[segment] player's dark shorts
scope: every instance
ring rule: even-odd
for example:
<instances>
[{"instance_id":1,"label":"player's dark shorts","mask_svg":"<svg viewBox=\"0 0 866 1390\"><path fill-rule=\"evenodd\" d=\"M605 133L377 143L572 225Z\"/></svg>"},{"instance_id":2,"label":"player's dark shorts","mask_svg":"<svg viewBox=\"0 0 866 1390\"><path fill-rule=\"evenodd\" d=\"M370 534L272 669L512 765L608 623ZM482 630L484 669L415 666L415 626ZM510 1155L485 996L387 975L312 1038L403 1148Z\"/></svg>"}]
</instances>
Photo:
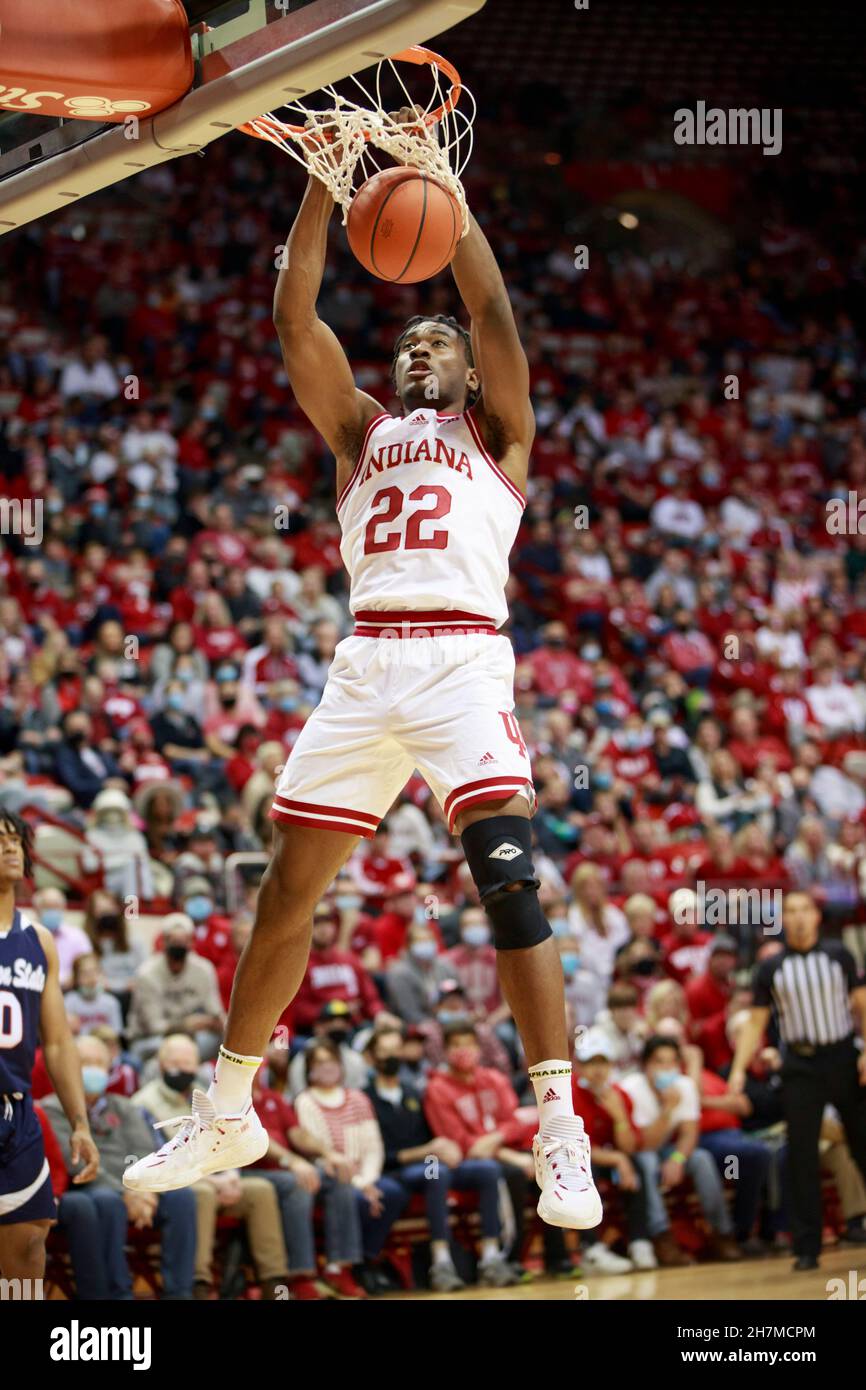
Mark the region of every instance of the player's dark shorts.
<instances>
[{"instance_id":1,"label":"player's dark shorts","mask_svg":"<svg viewBox=\"0 0 866 1390\"><path fill-rule=\"evenodd\" d=\"M41 1127L33 1108L32 1098L26 1094L19 1099L0 1095L0 1226L56 1218L56 1207L44 1147Z\"/></svg>"}]
</instances>

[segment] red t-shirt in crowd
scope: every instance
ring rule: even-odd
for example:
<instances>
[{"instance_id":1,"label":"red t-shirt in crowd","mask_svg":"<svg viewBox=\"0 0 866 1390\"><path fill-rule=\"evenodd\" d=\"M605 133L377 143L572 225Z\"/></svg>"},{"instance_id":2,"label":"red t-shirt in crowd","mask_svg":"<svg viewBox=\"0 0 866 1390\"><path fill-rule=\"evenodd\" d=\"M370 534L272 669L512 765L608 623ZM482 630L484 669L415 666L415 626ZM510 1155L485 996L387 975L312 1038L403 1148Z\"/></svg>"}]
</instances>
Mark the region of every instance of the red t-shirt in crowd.
<instances>
[{"instance_id":1,"label":"red t-shirt in crowd","mask_svg":"<svg viewBox=\"0 0 866 1390\"><path fill-rule=\"evenodd\" d=\"M527 1130L525 1122L517 1118L518 1100L510 1081L501 1073L492 1069L478 1067L468 1081L460 1078L449 1072L431 1072L424 1098L424 1112L434 1136L450 1138L458 1144L465 1155L477 1139L495 1130L503 1133L503 1144L521 1147L525 1145Z\"/></svg>"},{"instance_id":2,"label":"red t-shirt in crowd","mask_svg":"<svg viewBox=\"0 0 866 1390\"><path fill-rule=\"evenodd\" d=\"M586 1133L592 1145L596 1147L619 1148L615 1140L613 1119L600 1103L589 1088L581 1085L579 1077L575 1071L572 1078L572 1089L575 1114L583 1119ZM630 1096L618 1086L613 1084L612 1089L616 1091L624 1103L633 1134L637 1140L640 1136L632 1121L633 1103Z\"/></svg>"},{"instance_id":3,"label":"red t-shirt in crowd","mask_svg":"<svg viewBox=\"0 0 866 1390\"><path fill-rule=\"evenodd\" d=\"M313 950L310 955L307 970L292 1006L292 1016L295 1029L300 1032L310 1032L326 1004L334 1000L342 1000L362 1019L371 1020L383 1006L374 982L355 954L333 948L324 951Z\"/></svg>"},{"instance_id":4,"label":"red t-shirt in crowd","mask_svg":"<svg viewBox=\"0 0 866 1390\"><path fill-rule=\"evenodd\" d=\"M700 1120L700 1132L704 1133L733 1128L741 1128L741 1118L735 1114L715 1108L706 1108L702 1106ZM703 1069L701 1077L701 1090L706 1096L721 1096L727 1093L727 1082L713 1071Z\"/></svg>"},{"instance_id":5,"label":"red t-shirt in crowd","mask_svg":"<svg viewBox=\"0 0 866 1390\"><path fill-rule=\"evenodd\" d=\"M689 1033L692 1040L703 1049L705 1065L718 1072L732 1061L733 1053L726 1035L726 1014L731 992L720 985L709 974L705 973L688 981L685 987L686 998L691 1018Z\"/></svg>"},{"instance_id":6,"label":"red t-shirt in crowd","mask_svg":"<svg viewBox=\"0 0 866 1390\"><path fill-rule=\"evenodd\" d=\"M444 958L454 972L471 1004L488 1014L498 1008L502 1002L498 979L495 948L491 945L472 947L461 944L446 952Z\"/></svg>"},{"instance_id":7,"label":"red t-shirt in crowd","mask_svg":"<svg viewBox=\"0 0 866 1390\"><path fill-rule=\"evenodd\" d=\"M277 1091L264 1087L254 1087L254 1101L256 1112L271 1139L285 1148L292 1148L288 1132L298 1124L294 1107ZM252 1167L271 1169L279 1167L277 1160L266 1155Z\"/></svg>"},{"instance_id":8,"label":"red t-shirt in crowd","mask_svg":"<svg viewBox=\"0 0 866 1390\"><path fill-rule=\"evenodd\" d=\"M661 942L665 972L683 986L692 976L706 968L706 947L712 938L712 934L698 931L686 939L671 932L663 937Z\"/></svg>"}]
</instances>

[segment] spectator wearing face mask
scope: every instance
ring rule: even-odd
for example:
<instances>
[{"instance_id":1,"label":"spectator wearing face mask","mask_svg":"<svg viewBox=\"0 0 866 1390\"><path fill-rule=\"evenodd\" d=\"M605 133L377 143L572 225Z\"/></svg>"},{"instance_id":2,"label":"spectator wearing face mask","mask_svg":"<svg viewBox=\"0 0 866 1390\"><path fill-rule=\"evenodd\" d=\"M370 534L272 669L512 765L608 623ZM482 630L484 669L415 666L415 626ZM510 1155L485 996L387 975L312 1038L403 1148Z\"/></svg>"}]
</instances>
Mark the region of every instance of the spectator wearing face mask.
<instances>
[{"instance_id":1,"label":"spectator wearing face mask","mask_svg":"<svg viewBox=\"0 0 866 1390\"><path fill-rule=\"evenodd\" d=\"M123 1028L122 1012L117 999L105 987L98 958L93 952L78 957L73 966L73 988L64 995L64 1005L73 1033L90 1033L95 1027L106 1026L119 1033Z\"/></svg>"},{"instance_id":2,"label":"spectator wearing face mask","mask_svg":"<svg viewBox=\"0 0 866 1390\"><path fill-rule=\"evenodd\" d=\"M180 776L191 776L198 783L211 761L211 754L205 742L203 731L200 723L190 710L191 698L186 686L178 679L172 679L166 685L163 709L156 714L151 722L156 747L167 760L173 774Z\"/></svg>"},{"instance_id":3,"label":"spectator wearing face mask","mask_svg":"<svg viewBox=\"0 0 866 1390\"><path fill-rule=\"evenodd\" d=\"M504 1006L498 980L495 949L492 943L491 929L484 908L471 906L461 912L459 921L460 943L445 953L445 962L450 968L450 974L459 980L464 994L477 1017L485 1019L493 1027L503 1018L508 1018L508 1008Z\"/></svg>"},{"instance_id":4,"label":"spectator wearing face mask","mask_svg":"<svg viewBox=\"0 0 866 1390\"><path fill-rule=\"evenodd\" d=\"M158 1075L137 1090L133 1097L135 1103L157 1120L169 1119L177 1115L187 1101L191 1102L192 1090L195 1085L208 1085L210 1079L200 1065L198 1052L192 1039L186 1033L176 1033L163 1039L158 1050L157 1057L159 1069Z\"/></svg>"},{"instance_id":5,"label":"spectator wearing face mask","mask_svg":"<svg viewBox=\"0 0 866 1390\"><path fill-rule=\"evenodd\" d=\"M509 1261L518 1259L522 1248L526 1202L538 1200L531 1142L538 1122L535 1107L527 1107L525 1115L518 1112L518 1099L508 1078L498 1071L480 1067L481 1054L474 1026L457 1022L448 1028L444 1047L447 1070L431 1073L424 1097L424 1112L434 1136L447 1138L457 1145L463 1159L494 1159L501 1165L502 1175L508 1187L514 1216L514 1235L507 1256L494 1251L492 1243L486 1248L482 1245L479 1282L503 1287L521 1276ZM542 1231L546 1269L549 1274L571 1273L561 1229L545 1224Z\"/></svg>"},{"instance_id":6,"label":"spectator wearing face mask","mask_svg":"<svg viewBox=\"0 0 866 1390\"><path fill-rule=\"evenodd\" d=\"M647 1205L641 1172L632 1160L638 1146L638 1134L632 1123L632 1102L626 1091L612 1081L613 1048L607 1036L600 1029L590 1028L580 1037L575 1050L576 1064L573 1080L574 1113L580 1115L592 1147L592 1176L610 1179L617 1187L625 1215L628 1240L628 1259L618 1255L602 1240L587 1234L582 1241L581 1264L595 1273L625 1273L635 1269L654 1269L658 1264L649 1237Z\"/></svg>"},{"instance_id":7,"label":"spectator wearing face mask","mask_svg":"<svg viewBox=\"0 0 866 1390\"><path fill-rule=\"evenodd\" d=\"M709 1153L699 1147L700 1099L694 1082L681 1071L680 1049L674 1040L658 1036L650 1038L644 1047L641 1070L622 1079L621 1086L632 1101L632 1121L640 1135L640 1147L633 1160L641 1168L648 1205L648 1228L660 1265L682 1265L692 1263L691 1258L678 1248L672 1236L664 1199L666 1193L680 1186L687 1176L693 1181L704 1216L711 1229L709 1248L715 1258L726 1261L738 1259L741 1253L733 1238L732 1225L716 1163Z\"/></svg>"},{"instance_id":8,"label":"spectator wearing face mask","mask_svg":"<svg viewBox=\"0 0 866 1390\"><path fill-rule=\"evenodd\" d=\"M251 1176L265 1179L276 1189L289 1261L288 1287L292 1298L301 1301L315 1301L339 1295L347 1278L352 1279L352 1267L362 1261L360 1214L356 1194L342 1163L336 1159L327 1172L322 1161L317 1165L301 1155L301 1148L316 1151L316 1141L299 1126L295 1110L283 1095L265 1085L261 1068L253 1081L253 1102L271 1141L264 1158L243 1171L244 1180ZM313 1219L315 1204L321 1203L326 1264L319 1279Z\"/></svg>"},{"instance_id":9,"label":"spectator wearing face mask","mask_svg":"<svg viewBox=\"0 0 866 1390\"><path fill-rule=\"evenodd\" d=\"M206 876L193 874L183 882L181 910L193 921L195 927L194 948L197 953L212 962L218 971L231 951L231 918L217 910L212 884Z\"/></svg>"},{"instance_id":10,"label":"spectator wearing face mask","mask_svg":"<svg viewBox=\"0 0 866 1390\"><path fill-rule=\"evenodd\" d=\"M111 754L93 746L93 728L91 719L85 711L75 709L69 712L63 722L63 738L55 751L55 773L58 781L69 790L78 806L85 809L89 808L103 788L107 779L121 777L120 770Z\"/></svg>"},{"instance_id":11,"label":"spectator wearing face mask","mask_svg":"<svg viewBox=\"0 0 866 1390\"><path fill-rule=\"evenodd\" d=\"M122 898L135 896L139 898L150 899L155 895L148 848L144 835L131 824L131 801L123 791L109 788L100 792L92 803L92 823L86 833L87 842L98 852L104 871L104 880L107 890Z\"/></svg>"},{"instance_id":12,"label":"spectator wearing face mask","mask_svg":"<svg viewBox=\"0 0 866 1390\"><path fill-rule=\"evenodd\" d=\"M210 1298L212 1291L212 1271L219 1213L243 1222L264 1298L276 1299L278 1287L288 1279L288 1262L275 1190L266 1178L246 1169L243 1179L237 1169L228 1169L203 1178L187 1189L194 1198L196 1215L195 1273L193 1296L201 1301ZM181 1115L190 1113L194 1088L204 1082L199 1053L193 1040L181 1033L163 1039L158 1052L159 1074L133 1095L133 1103L141 1113L165 1126L161 1131L164 1142L176 1134L182 1122Z\"/></svg>"},{"instance_id":13,"label":"spectator wearing face mask","mask_svg":"<svg viewBox=\"0 0 866 1390\"><path fill-rule=\"evenodd\" d=\"M351 1010L343 1000L335 999L325 1005L314 1025L313 1036L306 1048L296 1052L288 1067L286 1094L293 1101L306 1086L306 1054L315 1041L326 1038L338 1047L346 1085L354 1089L362 1089L366 1084L369 1068L362 1054L350 1044L354 1030Z\"/></svg>"},{"instance_id":14,"label":"spectator wearing face mask","mask_svg":"<svg viewBox=\"0 0 866 1390\"><path fill-rule=\"evenodd\" d=\"M353 1023L372 1020L383 1007L376 985L356 954L337 948L339 921L336 909L322 902L314 911L311 949L306 972L292 1006L292 1020L297 1033L310 1033L324 1006L333 1000L341 1000L349 1007Z\"/></svg>"},{"instance_id":15,"label":"spectator wearing face mask","mask_svg":"<svg viewBox=\"0 0 866 1390\"><path fill-rule=\"evenodd\" d=\"M194 927L189 918L179 912L166 917L163 929L163 949L145 961L136 974L127 1031L133 1054L143 1062L156 1052L163 1037L171 1033L183 1031L193 1035L203 1058L216 1057L225 1018L220 998L217 975L213 964L193 952Z\"/></svg>"},{"instance_id":16,"label":"spectator wearing face mask","mask_svg":"<svg viewBox=\"0 0 866 1390\"><path fill-rule=\"evenodd\" d=\"M579 1027L587 1027L593 1022L604 1003L604 986L595 972L586 969L582 964L578 939L571 934L567 915L563 912L558 915L549 915L548 920L557 943L565 984L566 1005L570 1032Z\"/></svg>"},{"instance_id":17,"label":"spectator wearing face mask","mask_svg":"<svg viewBox=\"0 0 866 1390\"><path fill-rule=\"evenodd\" d=\"M50 931L58 954L60 986L65 990L71 985L74 961L79 957L91 953L91 944L86 932L64 920L67 901L62 890L52 887L47 887L37 891L33 897L33 911L28 913L25 909L24 916L40 923Z\"/></svg>"},{"instance_id":18,"label":"spectator wearing face mask","mask_svg":"<svg viewBox=\"0 0 866 1390\"><path fill-rule=\"evenodd\" d=\"M129 1224L140 1230L155 1227L161 1235L161 1267L164 1298L187 1299L192 1296L196 1234L196 1202L189 1188L159 1194L134 1193L123 1188L122 1175L130 1154L148 1153L159 1140L139 1108L123 1096L105 1094L109 1076L109 1054L101 1040L88 1036L77 1039L89 1126L100 1157L100 1170L91 1182L70 1187L60 1200L58 1215L69 1245L79 1299L133 1299L132 1280L125 1252ZM46 1096L42 1104L61 1147L69 1176L75 1176L70 1153L71 1129L57 1095Z\"/></svg>"},{"instance_id":19,"label":"spectator wearing face mask","mask_svg":"<svg viewBox=\"0 0 866 1390\"><path fill-rule=\"evenodd\" d=\"M109 1078L106 1090L106 1094L115 1094L131 1098L139 1088L140 1083L138 1072L130 1055L124 1051L121 1042L121 1036L114 1030L104 1025L99 1025L90 1030L90 1035L97 1038L104 1043L109 1055Z\"/></svg>"},{"instance_id":20,"label":"spectator wearing face mask","mask_svg":"<svg viewBox=\"0 0 866 1390\"><path fill-rule=\"evenodd\" d=\"M395 1195L380 1184L384 1158L383 1140L369 1098L361 1091L346 1086L339 1049L330 1039L322 1038L314 1042L307 1051L305 1059L307 1086L297 1097L295 1109L299 1126L304 1131L303 1152L323 1165L325 1171L350 1182L355 1189L363 1229L366 1218L385 1218L390 1227L389 1214L395 1203ZM341 1277L342 1297L364 1297L364 1291L355 1285L350 1271L346 1270Z\"/></svg>"},{"instance_id":21,"label":"spectator wearing face mask","mask_svg":"<svg viewBox=\"0 0 866 1390\"><path fill-rule=\"evenodd\" d=\"M615 962L614 975L616 980L629 982L637 989L639 996L643 999L662 975L662 961L660 951L656 943L635 937L618 951Z\"/></svg>"},{"instance_id":22,"label":"spectator wearing face mask","mask_svg":"<svg viewBox=\"0 0 866 1390\"><path fill-rule=\"evenodd\" d=\"M118 999L124 1012L128 1011L133 979L145 956L143 949L138 941L130 940L125 916L119 898L98 888L89 899L85 920L85 930L91 944L90 949L98 956L107 987Z\"/></svg>"},{"instance_id":23,"label":"spectator wearing face mask","mask_svg":"<svg viewBox=\"0 0 866 1390\"><path fill-rule=\"evenodd\" d=\"M385 990L390 1007L406 1024L417 1024L429 1017L439 996L442 983L453 976L453 971L445 958L439 955L439 943L431 923L421 919L409 927L406 949L399 958L392 961L385 975Z\"/></svg>"},{"instance_id":24,"label":"spectator wearing face mask","mask_svg":"<svg viewBox=\"0 0 866 1390\"><path fill-rule=\"evenodd\" d=\"M482 1240L498 1252L502 1233L499 1212L499 1165L491 1159L463 1160L458 1146L448 1138L434 1138L423 1111L420 1093L400 1076L404 1039L400 1031L383 1029L374 1038L369 1049L374 1072L366 1090L379 1124L385 1148L385 1167L380 1183L394 1194L390 1225L383 1218L366 1217L365 1247L374 1261L381 1251L392 1223L407 1205L413 1193L423 1194L431 1235L430 1288L437 1292L452 1292L465 1287L454 1266L450 1242L447 1201L449 1190L477 1192L479 1200Z\"/></svg>"},{"instance_id":25,"label":"spectator wearing face mask","mask_svg":"<svg viewBox=\"0 0 866 1390\"><path fill-rule=\"evenodd\" d=\"M496 1032L484 1021L474 1020L469 1001L459 981L452 978L442 982L432 1016L417 1025L419 1033L425 1038L425 1057L427 1066L432 1069L442 1066L445 1061L445 1038L449 1029L458 1024L474 1024L477 1042L481 1053L480 1063L483 1067L496 1069L506 1075L511 1073L511 1063L507 1049Z\"/></svg>"}]
</instances>

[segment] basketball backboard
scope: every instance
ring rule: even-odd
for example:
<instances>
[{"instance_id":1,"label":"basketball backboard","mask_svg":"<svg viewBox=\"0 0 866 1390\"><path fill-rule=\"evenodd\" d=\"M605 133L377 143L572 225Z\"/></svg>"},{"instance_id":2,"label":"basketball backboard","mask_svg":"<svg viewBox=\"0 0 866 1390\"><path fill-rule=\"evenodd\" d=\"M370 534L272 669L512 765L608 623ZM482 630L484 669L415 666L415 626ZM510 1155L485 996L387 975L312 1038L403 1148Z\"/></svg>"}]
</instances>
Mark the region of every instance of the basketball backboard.
<instances>
[{"instance_id":1,"label":"basketball backboard","mask_svg":"<svg viewBox=\"0 0 866 1390\"><path fill-rule=\"evenodd\" d=\"M152 166L202 149L212 141L266 112L365 68L411 45L423 44L481 9L486 0L229 0L218 5L205 0L183 0L191 30L196 75L193 87L181 100L150 118L130 118L121 125L34 115L24 111L0 110L0 236Z\"/></svg>"}]
</instances>

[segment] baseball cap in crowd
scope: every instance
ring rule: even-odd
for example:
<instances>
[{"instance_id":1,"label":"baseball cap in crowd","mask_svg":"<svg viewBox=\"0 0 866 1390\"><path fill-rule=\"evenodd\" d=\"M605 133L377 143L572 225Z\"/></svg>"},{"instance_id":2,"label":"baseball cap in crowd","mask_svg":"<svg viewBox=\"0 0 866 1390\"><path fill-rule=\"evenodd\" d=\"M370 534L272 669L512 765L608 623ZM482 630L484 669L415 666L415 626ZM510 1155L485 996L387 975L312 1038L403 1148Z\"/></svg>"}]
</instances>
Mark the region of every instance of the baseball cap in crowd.
<instances>
[{"instance_id":1,"label":"baseball cap in crowd","mask_svg":"<svg viewBox=\"0 0 866 1390\"><path fill-rule=\"evenodd\" d=\"M585 1031L577 1041L575 1048L575 1054L578 1061L583 1062L588 1062L600 1056L609 1061L614 1061L612 1044L606 1034L600 1029L589 1028Z\"/></svg>"},{"instance_id":2,"label":"baseball cap in crowd","mask_svg":"<svg viewBox=\"0 0 866 1390\"><path fill-rule=\"evenodd\" d=\"M336 1019L346 1020L351 1018L352 1012L344 1000L332 1000L324 1005L319 1015L320 1022Z\"/></svg>"},{"instance_id":3,"label":"baseball cap in crowd","mask_svg":"<svg viewBox=\"0 0 866 1390\"><path fill-rule=\"evenodd\" d=\"M732 936L722 933L715 936L710 945L709 956L725 952L736 956L739 950L738 943Z\"/></svg>"}]
</instances>

